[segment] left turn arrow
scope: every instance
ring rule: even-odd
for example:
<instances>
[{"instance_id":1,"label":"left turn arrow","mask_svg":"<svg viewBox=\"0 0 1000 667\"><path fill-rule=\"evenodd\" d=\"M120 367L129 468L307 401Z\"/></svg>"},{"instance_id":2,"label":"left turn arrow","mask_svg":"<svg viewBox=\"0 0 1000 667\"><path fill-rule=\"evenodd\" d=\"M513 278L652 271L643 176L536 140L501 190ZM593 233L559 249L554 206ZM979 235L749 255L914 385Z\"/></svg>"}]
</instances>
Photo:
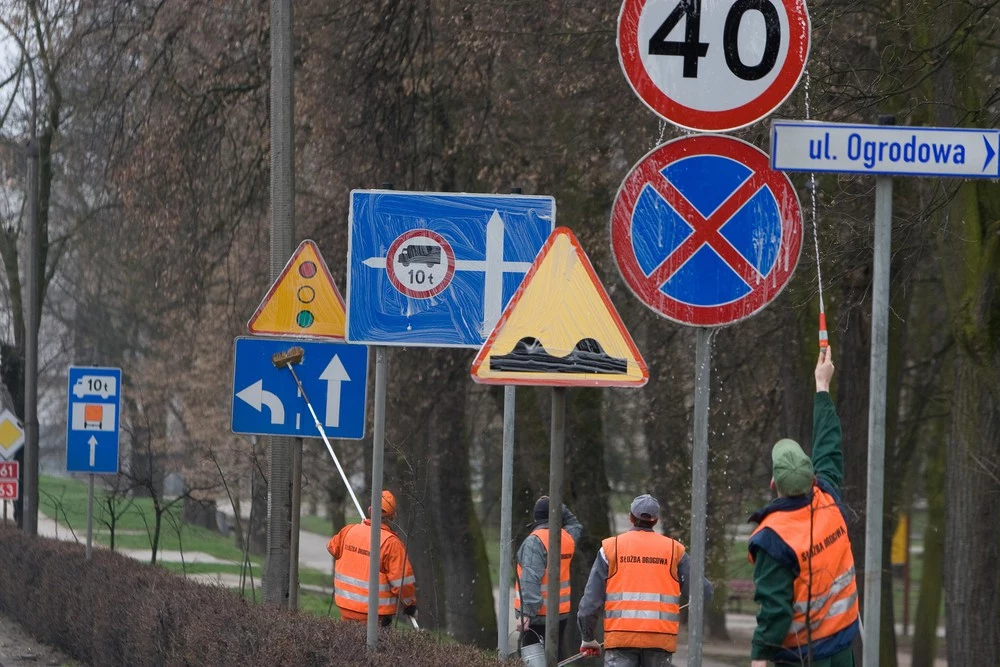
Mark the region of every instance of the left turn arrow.
<instances>
[{"instance_id":1,"label":"left turn arrow","mask_svg":"<svg viewBox=\"0 0 1000 667\"><path fill-rule=\"evenodd\" d=\"M273 393L263 389L263 380L261 379L236 394L236 397L242 400L258 411L262 411L263 406L267 406L270 410L271 416L271 424L283 424L285 418L283 405L278 396Z\"/></svg>"}]
</instances>

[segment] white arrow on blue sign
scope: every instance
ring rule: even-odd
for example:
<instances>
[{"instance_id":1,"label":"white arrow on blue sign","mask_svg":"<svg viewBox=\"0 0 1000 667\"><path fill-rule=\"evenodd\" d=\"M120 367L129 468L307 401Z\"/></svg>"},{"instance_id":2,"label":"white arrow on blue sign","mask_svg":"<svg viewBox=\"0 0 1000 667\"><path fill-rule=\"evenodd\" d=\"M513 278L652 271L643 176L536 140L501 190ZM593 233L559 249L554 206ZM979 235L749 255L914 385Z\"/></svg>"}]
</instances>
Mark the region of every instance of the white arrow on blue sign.
<instances>
[{"instance_id":1,"label":"white arrow on blue sign","mask_svg":"<svg viewBox=\"0 0 1000 667\"><path fill-rule=\"evenodd\" d=\"M329 438L360 439L364 437L368 359L367 346L323 341L305 341L298 339L238 337L235 342L234 385L231 428L234 433L320 438L320 434L290 371L286 368L276 368L272 362L272 355L298 346L304 349L302 361L294 366L304 390Z\"/></svg>"},{"instance_id":2,"label":"white arrow on blue sign","mask_svg":"<svg viewBox=\"0 0 1000 667\"><path fill-rule=\"evenodd\" d=\"M355 190L351 194L347 292L347 340L369 344L444 347L481 347L555 226L555 200L546 196L405 192L381 190Z\"/></svg>"},{"instance_id":3,"label":"white arrow on blue sign","mask_svg":"<svg viewBox=\"0 0 1000 667\"><path fill-rule=\"evenodd\" d=\"M1000 175L1000 130L933 128L903 126L838 124L801 121L773 121L771 135L771 167L780 171L823 172L997 179Z\"/></svg>"},{"instance_id":4,"label":"white arrow on blue sign","mask_svg":"<svg viewBox=\"0 0 1000 667\"><path fill-rule=\"evenodd\" d=\"M117 368L79 367L70 367L68 374L68 398L66 456L68 472L114 474L118 473L121 393L121 370Z\"/></svg>"}]
</instances>

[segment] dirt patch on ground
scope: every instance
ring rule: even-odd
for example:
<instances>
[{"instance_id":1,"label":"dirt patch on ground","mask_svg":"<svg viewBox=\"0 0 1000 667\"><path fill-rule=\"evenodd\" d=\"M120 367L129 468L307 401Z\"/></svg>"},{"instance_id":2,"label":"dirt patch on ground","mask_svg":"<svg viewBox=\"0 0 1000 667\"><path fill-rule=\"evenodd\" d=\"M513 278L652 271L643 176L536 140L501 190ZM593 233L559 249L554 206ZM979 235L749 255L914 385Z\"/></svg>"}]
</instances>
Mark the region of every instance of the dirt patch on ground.
<instances>
[{"instance_id":1,"label":"dirt patch on ground","mask_svg":"<svg viewBox=\"0 0 1000 667\"><path fill-rule=\"evenodd\" d=\"M5 616L0 615L0 667L45 667L61 666L84 667L82 663L72 660L56 649L43 645L34 640L18 623Z\"/></svg>"}]
</instances>

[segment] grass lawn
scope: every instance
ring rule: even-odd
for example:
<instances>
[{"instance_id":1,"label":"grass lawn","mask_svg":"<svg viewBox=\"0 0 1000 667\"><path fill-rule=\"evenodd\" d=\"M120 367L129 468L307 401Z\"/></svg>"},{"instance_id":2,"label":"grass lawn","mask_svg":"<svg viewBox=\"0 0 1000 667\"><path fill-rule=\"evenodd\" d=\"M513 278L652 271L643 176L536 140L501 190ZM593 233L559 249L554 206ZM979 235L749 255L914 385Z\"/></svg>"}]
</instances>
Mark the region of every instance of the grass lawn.
<instances>
[{"instance_id":1,"label":"grass lawn","mask_svg":"<svg viewBox=\"0 0 1000 667\"><path fill-rule=\"evenodd\" d=\"M300 526L301 530L332 537L333 533L333 528L330 519L313 515L304 515L300 517Z\"/></svg>"}]
</instances>

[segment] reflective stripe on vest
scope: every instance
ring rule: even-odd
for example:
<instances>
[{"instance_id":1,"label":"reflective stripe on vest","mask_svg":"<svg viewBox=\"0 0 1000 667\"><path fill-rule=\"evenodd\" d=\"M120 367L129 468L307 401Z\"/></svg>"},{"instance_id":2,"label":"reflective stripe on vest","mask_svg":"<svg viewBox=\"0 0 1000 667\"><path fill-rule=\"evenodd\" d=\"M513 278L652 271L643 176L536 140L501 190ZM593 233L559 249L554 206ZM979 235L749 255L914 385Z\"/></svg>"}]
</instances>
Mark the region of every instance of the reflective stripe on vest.
<instances>
[{"instance_id":1,"label":"reflective stripe on vest","mask_svg":"<svg viewBox=\"0 0 1000 667\"><path fill-rule=\"evenodd\" d=\"M559 614L569 614L571 607L571 594L570 571L571 562L575 551L575 542L569 533L564 529L560 533L561 538L560 545L560 581ZM546 569L543 573L541 581L541 590L542 604L537 616L545 616L547 612L547 593L548 574ZM549 529L542 527L534 530L530 535L539 537L547 556L548 551ZM523 572L520 562L517 566L517 579L515 583L515 593L514 608L520 610L521 606L521 600L519 583Z\"/></svg>"},{"instance_id":2,"label":"reflective stripe on vest","mask_svg":"<svg viewBox=\"0 0 1000 667\"><path fill-rule=\"evenodd\" d=\"M339 607L362 613L368 613L368 592L370 524L366 522L351 527L344 538L342 557L337 560L334 576L335 603ZM398 599L391 591L392 586L387 576L380 571L379 576L379 599L378 614L382 616L396 614ZM380 538L380 549L393 534L383 526Z\"/></svg>"},{"instance_id":3,"label":"reflective stripe on vest","mask_svg":"<svg viewBox=\"0 0 1000 667\"><path fill-rule=\"evenodd\" d=\"M651 648L660 647L662 640L657 640L656 636L668 635L676 636L679 629L681 585L674 575L675 541L651 531L633 530L603 541L604 553L609 562L609 574L606 584L604 627L606 640L614 642L617 633L649 633Z\"/></svg>"},{"instance_id":4,"label":"reflective stripe on vest","mask_svg":"<svg viewBox=\"0 0 1000 667\"><path fill-rule=\"evenodd\" d=\"M799 572L793 587L793 621L783 642L784 647L793 651L851 628L858 617L857 590L853 557L843 516L833 496L814 485L812 503L794 510L770 512L761 522L754 534L765 528L771 529L798 558Z\"/></svg>"}]
</instances>

